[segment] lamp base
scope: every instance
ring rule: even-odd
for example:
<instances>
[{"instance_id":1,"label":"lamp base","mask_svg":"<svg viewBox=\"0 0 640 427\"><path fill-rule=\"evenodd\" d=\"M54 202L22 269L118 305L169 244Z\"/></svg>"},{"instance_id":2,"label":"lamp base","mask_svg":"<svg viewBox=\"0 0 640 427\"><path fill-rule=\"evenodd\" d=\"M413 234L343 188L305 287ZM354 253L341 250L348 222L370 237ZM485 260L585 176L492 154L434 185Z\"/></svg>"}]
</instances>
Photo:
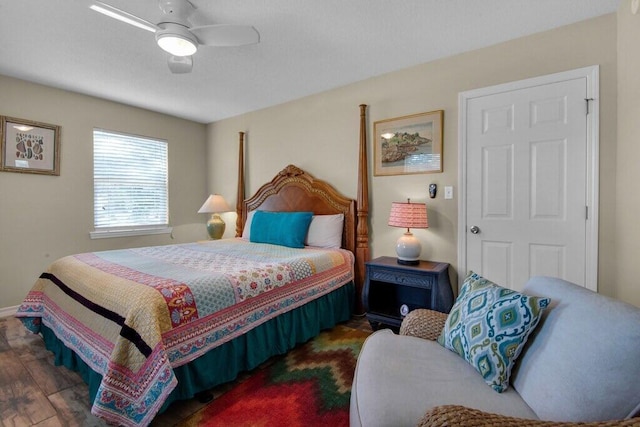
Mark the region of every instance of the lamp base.
<instances>
[{"instance_id":1,"label":"lamp base","mask_svg":"<svg viewBox=\"0 0 640 427\"><path fill-rule=\"evenodd\" d=\"M218 213L213 213L207 223L207 229L210 239L216 240L221 239L224 233L226 226L225 222L222 219Z\"/></svg>"},{"instance_id":2,"label":"lamp base","mask_svg":"<svg viewBox=\"0 0 640 427\"><path fill-rule=\"evenodd\" d=\"M420 262L420 260L403 260L399 258L397 258L397 264L404 265L418 265Z\"/></svg>"},{"instance_id":3,"label":"lamp base","mask_svg":"<svg viewBox=\"0 0 640 427\"><path fill-rule=\"evenodd\" d=\"M397 241L396 247L397 259L397 264L410 265L414 265L419 264L420 260L419 260L421 249L421 245L418 239L409 231L406 231Z\"/></svg>"}]
</instances>

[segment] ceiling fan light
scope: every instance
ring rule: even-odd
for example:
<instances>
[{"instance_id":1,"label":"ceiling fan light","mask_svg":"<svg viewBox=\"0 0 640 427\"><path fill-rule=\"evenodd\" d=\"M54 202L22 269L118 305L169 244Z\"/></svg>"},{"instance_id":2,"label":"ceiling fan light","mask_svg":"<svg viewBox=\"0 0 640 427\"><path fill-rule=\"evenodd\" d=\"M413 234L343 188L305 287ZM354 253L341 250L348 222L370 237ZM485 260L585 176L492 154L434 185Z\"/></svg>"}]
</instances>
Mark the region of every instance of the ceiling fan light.
<instances>
[{"instance_id":1,"label":"ceiling fan light","mask_svg":"<svg viewBox=\"0 0 640 427\"><path fill-rule=\"evenodd\" d=\"M164 24L164 28L157 32L156 33L156 41L161 48L172 55L177 56L189 56L194 54L197 50L197 42L194 37L185 27L175 24Z\"/></svg>"},{"instance_id":2,"label":"ceiling fan light","mask_svg":"<svg viewBox=\"0 0 640 427\"><path fill-rule=\"evenodd\" d=\"M190 40L183 38L179 36L171 35L166 35L168 36L159 37L157 41L158 45L164 50L169 53L175 56L188 56L192 55L197 51L197 47Z\"/></svg>"}]
</instances>

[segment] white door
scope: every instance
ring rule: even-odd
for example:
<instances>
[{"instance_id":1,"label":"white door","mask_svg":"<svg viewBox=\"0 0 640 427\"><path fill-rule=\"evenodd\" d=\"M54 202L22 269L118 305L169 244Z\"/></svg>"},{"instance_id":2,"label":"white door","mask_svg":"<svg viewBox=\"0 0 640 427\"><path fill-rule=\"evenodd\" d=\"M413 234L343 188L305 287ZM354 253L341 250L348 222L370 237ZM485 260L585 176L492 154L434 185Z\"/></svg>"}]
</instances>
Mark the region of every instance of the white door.
<instances>
[{"instance_id":1,"label":"white door","mask_svg":"<svg viewBox=\"0 0 640 427\"><path fill-rule=\"evenodd\" d=\"M592 244L589 215L594 216L589 178L594 173L589 164L593 157L589 141L589 108L593 106L587 75L559 75L552 78L533 79L465 98L465 132L461 155L466 158L465 180L461 182L465 217L460 218L464 225L465 268L460 275L471 269L497 283L519 291L531 276L542 275L559 277L590 288L597 286L588 270L596 267L590 265L588 245Z\"/></svg>"}]
</instances>

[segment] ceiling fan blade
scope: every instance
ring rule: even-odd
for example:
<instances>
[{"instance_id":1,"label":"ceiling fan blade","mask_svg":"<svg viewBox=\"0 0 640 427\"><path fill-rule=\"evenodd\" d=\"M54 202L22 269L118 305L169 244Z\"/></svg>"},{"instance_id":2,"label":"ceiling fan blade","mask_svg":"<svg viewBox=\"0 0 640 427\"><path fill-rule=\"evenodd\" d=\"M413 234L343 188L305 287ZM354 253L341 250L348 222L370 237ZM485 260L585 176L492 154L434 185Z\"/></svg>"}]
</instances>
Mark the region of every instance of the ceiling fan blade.
<instances>
[{"instance_id":1,"label":"ceiling fan blade","mask_svg":"<svg viewBox=\"0 0 640 427\"><path fill-rule=\"evenodd\" d=\"M159 29L158 26L137 16L102 2L95 1L89 8L95 11L110 17L151 32L155 32Z\"/></svg>"},{"instance_id":2,"label":"ceiling fan blade","mask_svg":"<svg viewBox=\"0 0 640 427\"><path fill-rule=\"evenodd\" d=\"M221 24L216 25L209 25L190 28L191 33L196 36L200 44L217 47L236 46L260 43L260 36L258 32L253 26L245 25Z\"/></svg>"},{"instance_id":3,"label":"ceiling fan blade","mask_svg":"<svg viewBox=\"0 0 640 427\"><path fill-rule=\"evenodd\" d=\"M170 55L168 58L168 66L170 70L173 74L179 74L190 73L192 69L193 64L193 60L191 56L174 56Z\"/></svg>"}]
</instances>

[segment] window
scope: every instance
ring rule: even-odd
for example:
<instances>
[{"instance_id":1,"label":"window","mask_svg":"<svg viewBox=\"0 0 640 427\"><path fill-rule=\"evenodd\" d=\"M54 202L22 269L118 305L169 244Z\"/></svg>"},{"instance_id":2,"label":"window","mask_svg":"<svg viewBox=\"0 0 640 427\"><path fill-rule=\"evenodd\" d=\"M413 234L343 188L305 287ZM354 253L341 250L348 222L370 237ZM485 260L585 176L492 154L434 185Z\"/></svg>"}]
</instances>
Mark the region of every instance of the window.
<instances>
[{"instance_id":1,"label":"window","mask_svg":"<svg viewBox=\"0 0 640 427\"><path fill-rule=\"evenodd\" d=\"M168 147L166 141L112 132L94 128L93 136L94 142L94 223L95 231L91 233L91 238L114 237L133 235L171 233L168 224Z\"/></svg>"}]
</instances>

